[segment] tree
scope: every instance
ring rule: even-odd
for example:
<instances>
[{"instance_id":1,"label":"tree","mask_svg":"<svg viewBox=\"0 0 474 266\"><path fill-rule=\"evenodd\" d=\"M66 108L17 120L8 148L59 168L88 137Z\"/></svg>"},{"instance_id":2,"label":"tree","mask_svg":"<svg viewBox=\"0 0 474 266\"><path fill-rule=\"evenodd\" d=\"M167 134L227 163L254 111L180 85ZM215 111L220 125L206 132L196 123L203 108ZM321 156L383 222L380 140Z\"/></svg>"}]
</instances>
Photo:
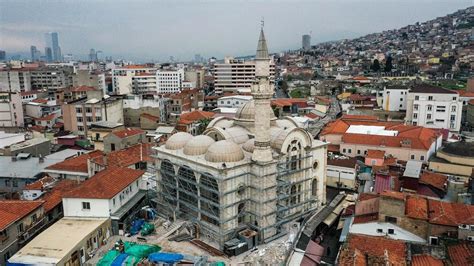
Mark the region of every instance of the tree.
<instances>
[{"instance_id":1,"label":"tree","mask_svg":"<svg viewBox=\"0 0 474 266\"><path fill-rule=\"evenodd\" d=\"M390 56L388 56L386 60L386 62L384 70L386 72L391 72L391 71L393 67L392 61L392 57Z\"/></svg>"},{"instance_id":2,"label":"tree","mask_svg":"<svg viewBox=\"0 0 474 266\"><path fill-rule=\"evenodd\" d=\"M372 71L376 72L380 71L380 63L378 59L374 59L372 64L370 68L371 68Z\"/></svg>"},{"instance_id":3,"label":"tree","mask_svg":"<svg viewBox=\"0 0 474 266\"><path fill-rule=\"evenodd\" d=\"M210 118L204 118L199 120L199 123L197 131L197 135L199 135L203 133L205 131L211 120Z\"/></svg>"}]
</instances>

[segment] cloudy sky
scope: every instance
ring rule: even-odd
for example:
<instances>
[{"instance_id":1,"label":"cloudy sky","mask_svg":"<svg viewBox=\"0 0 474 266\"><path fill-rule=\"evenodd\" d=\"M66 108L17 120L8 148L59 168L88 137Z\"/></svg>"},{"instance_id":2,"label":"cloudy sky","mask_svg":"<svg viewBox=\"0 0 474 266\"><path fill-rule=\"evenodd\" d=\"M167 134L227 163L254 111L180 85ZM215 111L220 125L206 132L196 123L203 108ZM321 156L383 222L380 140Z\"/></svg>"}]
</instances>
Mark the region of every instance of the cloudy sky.
<instances>
[{"instance_id":1,"label":"cloudy sky","mask_svg":"<svg viewBox=\"0 0 474 266\"><path fill-rule=\"evenodd\" d=\"M50 31L58 31L62 53L71 53L78 56L86 55L91 47L117 58L126 58L139 61L165 60L172 56L181 60L190 60L196 53L207 57L214 56L220 58L227 55L242 55L253 54L256 46L260 21L264 17L266 35L270 51L274 52L297 48L301 45L301 35L311 32L312 43L360 36L369 33L397 28L420 21L426 21L474 5L474 0L289 0L234 1L230 0L171 0L167 1L137 0L0 0L0 50L5 50L10 54L17 52L28 52L30 45L36 45L42 52L44 48L44 33Z\"/></svg>"}]
</instances>

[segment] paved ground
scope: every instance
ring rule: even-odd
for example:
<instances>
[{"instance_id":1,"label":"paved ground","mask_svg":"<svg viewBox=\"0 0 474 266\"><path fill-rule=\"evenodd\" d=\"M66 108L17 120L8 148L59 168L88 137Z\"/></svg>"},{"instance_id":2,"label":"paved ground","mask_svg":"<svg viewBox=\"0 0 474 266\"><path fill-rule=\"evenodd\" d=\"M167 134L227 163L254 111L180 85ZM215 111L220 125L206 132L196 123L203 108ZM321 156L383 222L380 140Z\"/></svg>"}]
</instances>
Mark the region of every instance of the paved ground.
<instances>
[{"instance_id":1,"label":"paved ground","mask_svg":"<svg viewBox=\"0 0 474 266\"><path fill-rule=\"evenodd\" d=\"M320 119L314 123L309 125L309 129L308 129L315 138L317 137L326 124L336 119L340 113L341 111L340 105L335 96L331 97L331 104L326 116Z\"/></svg>"}]
</instances>

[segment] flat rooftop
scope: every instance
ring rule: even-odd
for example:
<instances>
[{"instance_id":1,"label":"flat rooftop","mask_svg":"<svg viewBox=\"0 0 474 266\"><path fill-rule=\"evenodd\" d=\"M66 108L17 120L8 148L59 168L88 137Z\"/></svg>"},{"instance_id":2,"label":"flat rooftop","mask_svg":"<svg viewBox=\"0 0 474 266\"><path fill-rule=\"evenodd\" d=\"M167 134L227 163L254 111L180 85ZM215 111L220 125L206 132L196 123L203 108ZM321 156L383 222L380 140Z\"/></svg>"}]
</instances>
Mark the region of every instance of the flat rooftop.
<instances>
[{"instance_id":1,"label":"flat rooftop","mask_svg":"<svg viewBox=\"0 0 474 266\"><path fill-rule=\"evenodd\" d=\"M387 130L386 131L385 126L376 126L356 125L350 125L346 132L344 133L364 134L370 135L391 136L396 136L398 135L398 131L392 130Z\"/></svg>"},{"instance_id":2,"label":"flat rooftop","mask_svg":"<svg viewBox=\"0 0 474 266\"><path fill-rule=\"evenodd\" d=\"M57 264L65 257L88 235L94 231L109 219L84 219L62 218L36 237L7 261L11 263L20 263L32 265L45 264Z\"/></svg>"}]
</instances>

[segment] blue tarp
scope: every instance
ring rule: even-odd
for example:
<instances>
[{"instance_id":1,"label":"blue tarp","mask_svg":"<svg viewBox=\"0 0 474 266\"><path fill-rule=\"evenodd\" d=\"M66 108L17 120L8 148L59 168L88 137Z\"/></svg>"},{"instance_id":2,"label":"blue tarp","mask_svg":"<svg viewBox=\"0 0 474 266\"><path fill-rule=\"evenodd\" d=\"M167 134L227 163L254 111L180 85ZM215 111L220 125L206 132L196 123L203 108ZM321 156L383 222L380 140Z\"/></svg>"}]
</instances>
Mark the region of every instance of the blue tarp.
<instances>
[{"instance_id":1,"label":"blue tarp","mask_svg":"<svg viewBox=\"0 0 474 266\"><path fill-rule=\"evenodd\" d=\"M153 253L148 256L148 260L151 262L156 263L176 263L181 261L184 257L182 254L176 253L163 253L159 252L161 253Z\"/></svg>"},{"instance_id":2,"label":"blue tarp","mask_svg":"<svg viewBox=\"0 0 474 266\"><path fill-rule=\"evenodd\" d=\"M143 219L137 219L139 220L134 220L131 227L130 232L131 235L135 235L139 233L142 227L145 222Z\"/></svg>"},{"instance_id":3,"label":"blue tarp","mask_svg":"<svg viewBox=\"0 0 474 266\"><path fill-rule=\"evenodd\" d=\"M126 259L127 259L128 255L129 254L123 253L121 254L115 258L111 265L112 266L121 266Z\"/></svg>"}]
</instances>

